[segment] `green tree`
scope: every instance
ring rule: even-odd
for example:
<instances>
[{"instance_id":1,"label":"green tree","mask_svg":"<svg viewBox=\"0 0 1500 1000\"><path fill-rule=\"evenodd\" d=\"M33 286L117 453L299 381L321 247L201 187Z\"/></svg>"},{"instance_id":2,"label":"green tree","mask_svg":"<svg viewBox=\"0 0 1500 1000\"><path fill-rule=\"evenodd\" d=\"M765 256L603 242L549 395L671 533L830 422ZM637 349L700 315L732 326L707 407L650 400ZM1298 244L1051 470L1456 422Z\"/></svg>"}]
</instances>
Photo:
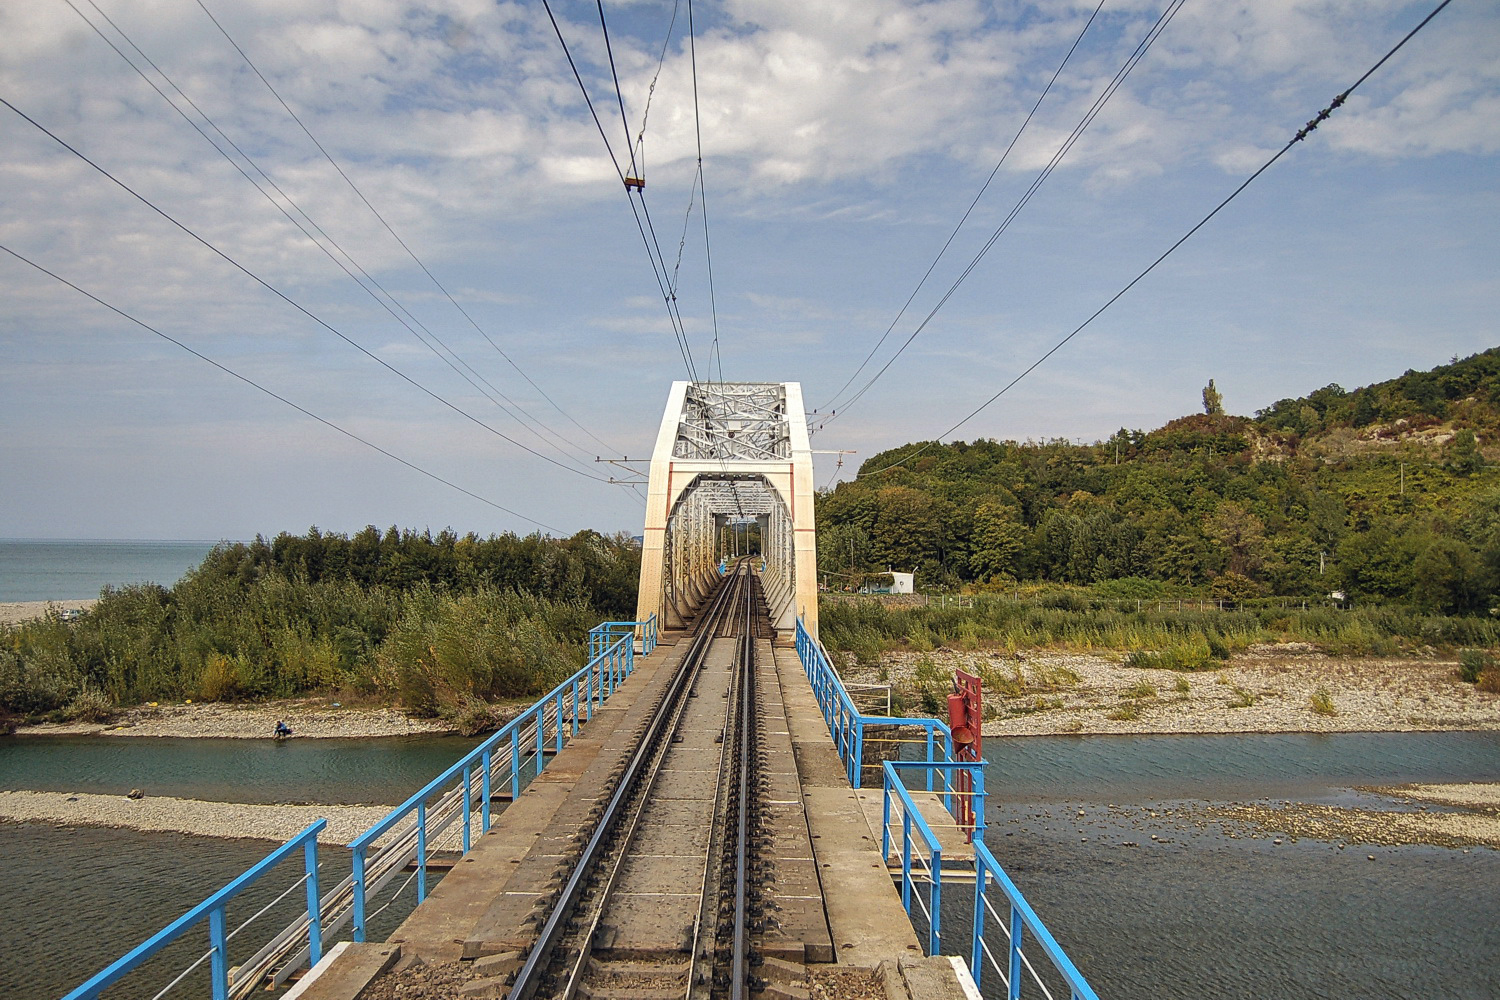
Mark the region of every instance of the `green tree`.
<instances>
[{"instance_id":1,"label":"green tree","mask_svg":"<svg viewBox=\"0 0 1500 1000\"><path fill-rule=\"evenodd\" d=\"M1259 570L1265 559L1266 543L1263 522L1242 504L1235 501L1224 501L1204 520L1205 534L1217 544L1224 558L1226 572L1252 578Z\"/></svg>"},{"instance_id":2,"label":"green tree","mask_svg":"<svg viewBox=\"0 0 1500 1000\"><path fill-rule=\"evenodd\" d=\"M1456 432L1448 447L1447 468L1460 475L1475 475L1484 469L1484 459L1478 445L1477 437L1471 428L1462 428Z\"/></svg>"},{"instance_id":3,"label":"green tree","mask_svg":"<svg viewBox=\"0 0 1500 1000\"><path fill-rule=\"evenodd\" d=\"M969 563L971 572L976 579L987 580L1011 578L1018 574L1018 558L1024 547L1028 532L1020 521L1014 508L1000 503L984 502L975 511Z\"/></svg>"},{"instance_id":4,"label":"green tree","mask_svg":"<svg viewBox=\"0 0 1500 1000\"><path fill-rule=\"evenodd\" d=\"M1202 393L1204 411L1207 416L1218 416L1224 413L1221 393L1216 389L1214 380L1211 378Z\"/></svg>"},{"instance_id":5,"label":"green tree","mask_svg":"<svg viewBox=\"0 0 1500 1000\"><path fill-rule=\"evenodd\" d=\"M1461 614L1481 610L1488 604L1483 569L1479 557L1467 543L1456 538L1438 537L1423 547L1414 564L1412 597L1420 605L1429 610L1447 614Z\"/></svg>"}]
</instances>

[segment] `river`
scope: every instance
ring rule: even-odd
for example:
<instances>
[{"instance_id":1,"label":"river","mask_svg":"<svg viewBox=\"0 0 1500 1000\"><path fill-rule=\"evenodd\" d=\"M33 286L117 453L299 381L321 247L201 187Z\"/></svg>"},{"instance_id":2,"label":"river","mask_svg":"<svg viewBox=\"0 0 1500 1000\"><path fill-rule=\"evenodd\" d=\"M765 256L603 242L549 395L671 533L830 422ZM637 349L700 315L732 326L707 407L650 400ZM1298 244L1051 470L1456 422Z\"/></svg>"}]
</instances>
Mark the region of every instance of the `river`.
<instances>
[{"instance_id":1,"label":"river","mask_svg":"<svg viewBox=\"0 0 1500 1000\"><path fill-rule=\"evenodd\" d=\"M1349 791L1354 785L1500 779L1500 733L1074 737L987 740L989 843L1102 997L1114 1000L1364 997L1500 997L1500 851L1414 847L1345 849L1325 842L1230 839L1218 827L1184 824L1164 811L1182 803L1286 799L1368 805L1376 801ZM108 830L57 830L45 825L0 824L9 890L0 896L0 995L24 1000L58 996L264 854L270 844ZM156 793L239 801L394 802L453 760L466 741L439 736L353 741L298 740L281 747L264 742L31 737L0 743L0 787L115 792L137 785ZM348 862L341 852L329 850L330 879Z\"/></svg>"}]
</instances>

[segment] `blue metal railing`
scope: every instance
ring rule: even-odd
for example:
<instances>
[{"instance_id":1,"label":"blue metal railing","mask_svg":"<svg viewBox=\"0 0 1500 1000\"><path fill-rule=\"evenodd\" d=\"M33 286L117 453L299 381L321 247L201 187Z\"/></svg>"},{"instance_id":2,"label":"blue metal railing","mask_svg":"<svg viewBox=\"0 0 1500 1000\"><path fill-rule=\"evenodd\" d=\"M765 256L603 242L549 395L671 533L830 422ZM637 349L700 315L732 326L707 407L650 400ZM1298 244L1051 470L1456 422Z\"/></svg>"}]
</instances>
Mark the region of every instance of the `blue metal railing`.
<instances>
[{"instance_id":1,"label":"blue metal railing","mask_svg":"<svg viewBox=\"0 0 1500 1000\"><path fill-rule=\"evenodd\" d=\"M461 789L462 854L471 849L475 779L477 775L481 833L488 832L491 824L492 780L499 764L512 798L519 796L528 769L532 777L543 769L548 752L561 752L568 736L576 735L580 723L591 720L595 704L602 704L634 669L635 633L640 629L646 654L656 647L657 624L655 615L644 622L605 622L590 631L590 662L478 745L349 844L353 854L353 937L356 942L366 941L369 886L367 863L373 845L404 821L414 817L416 841L414 857L418 903L426 899L430 802L445 795L453 801L452 785ZM523 765L523 757L536 764L533 770Z\"/></svg>"},{"instance_id":2,"label":"blue metal railing","mask_svg":"<svg viewBox=\"0 0 1500 1000\"><path fill-rule=\"evenodd\" d=\"M846 776L854 788L863 788L863 771L866 767L879 768L878 764L863 764L866 727L910 727L925 731L925 761L951 761L953 748L951 731L945 723L937 719L867 715L860 711L822 647L807 631L799 617L796 627L796 648L837 750L846 768ZM929 772L928 791L934 790Z\"/></svg>"},{"instance_id":3,"label":"blue metal railing","mask_svg":"<svg viewBox=\"0 0 1500 1000\"><path fill-rule=\"evenodd\" d=\"M228 1000L230 985L230 967L227 955L227 942L232 933L227 931L225 913L228 903L300 847L304 853L304 876L298 881L306 884L306 916L310 929L309 943L313 964L321 957L322 949L317 871L318 867L317 835L327 826L327 819L319 819L245 872L68 994L63 1000L92 1000L201 921L207 920L209 935L210 981L213 1000ZM201 958L178 977L178 982L201 963Z\"/></svg>"},{"instance_id":4,"label":"blue metal railing","mask_svg":"<svg viewBox=\"0 0 1500 1000\"><path fill-rule=\"evenodd\" d=\"M1008 1000L1017 1000L1022 996L1023 965L1033 982L1046 991L1040 976L1023 949L1023 937L1029 932L1068 988L1072 1000L1098 1000L1097 995L985 844L975 840L975 883L971 929L971 954L965 958L977 982L986 964L1001 978ZM1006 937L1004 966L985 939L986 916L993 917ZM991 885L997 888L1001 900L992 900ZM1003 914L994 907L997 901L1007 905Z\"/></svg>"},{"instance_id":5,"label":"blue metal railing","mask_svg":"<svg viewBox=\"0 0 1500 1000\"><path fill-rule=\"evenodd\" d=\"M470 851L476 808L481 832L488 832L492 821L491 804L497 781L514 799L527 781L541 771L548 755L557 751L634 670L637 635L644 655L653 651L658 641L658 621L654 614L644 622L605 622L590 631L588 662L349 844L353 854L353 873L320 897L318 890L316 836L328 822L321 819L166 928L73 991L64 1000L91 1000L202 919L209 920L211 970L214 1000L244 995L265 978L280 985L302 966L318 963L325 943L352 921L354 941L366 940L369 898L406 866L414 863L418 900L426 899L430 850L457 823L462 853ZM307 906L304 913L231 973L225 955L224 909L227 902L301 845L307 854ZM202 958L173 981L172 987L201 963Z\"/></svg>"},{"instance_id":6,"label":"blue metal railing","mask_svg":"<svg viewBox=\"0 0 1500 1000\"><path fill-rule=\"evenodd\" d=\"M921 813L901 774L924 770L927 792L940 786L942 805L956 819L955 807L960 795L973 795L975 826L972 843L974 888L964 959L977 984L986 968L993 970L1005 986L1007 1000L1020 1000L1024 968L1044 996L1053 996L1022 947L1029 932L1074 1000L1098 1000L1096 994L984 843L984 762L954 762L950 728L938 720L863 715L823 650L799 619L796 631L797 650L852 786L859 789L864 768L880 767L883 779L883 858L891 857L893 804L899 804L901 835L900 889L903 908L911 915L914 903L927 919L927 954L943 954L943 850L936 831ZM910 726L925 729L926 760L862 763L866 726ZM999 925L1006 940L1003 966L985 937L987 925ZM955 779L960 771L970 774L970 789L965 792ZM928 882L925 900L917 890L918 881Z\"/></svg>"},{"instance_id":7,"label":"blue metal railing","mask_svg":"<svg viewBox=\"0 0 1500 1000\"><path fill-rule=\"evenodd\" d=\"M610 621L601 623L590 630L589 636L591 661L601 655L605 648L612 644L617 637L625 634L638 635L642 640L641 651L642 655L649 655L657 645L658 637L658 618L654 613L643 622L625 621Z\"/></svg>"}]
</instances>

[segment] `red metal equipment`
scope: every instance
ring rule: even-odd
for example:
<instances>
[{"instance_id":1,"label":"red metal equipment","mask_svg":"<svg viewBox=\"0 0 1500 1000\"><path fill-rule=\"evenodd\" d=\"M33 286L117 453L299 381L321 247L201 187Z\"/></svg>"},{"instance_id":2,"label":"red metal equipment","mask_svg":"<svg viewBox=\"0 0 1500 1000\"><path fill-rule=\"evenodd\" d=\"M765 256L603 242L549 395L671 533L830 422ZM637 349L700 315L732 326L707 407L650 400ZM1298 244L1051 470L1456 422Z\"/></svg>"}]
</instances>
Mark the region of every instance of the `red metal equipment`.
<instances>
[{"instance_id":1,"label":"red metal equipment","mask_svg":"<svg viewBox=\"0 0 1500 1000\"><path fill-rule=\"evenodd\" d=\"M982 761L982 695L980 677L955 669L954 680L955 693L948 695L949 722L954 745L953 758L957 763ZM955 810L955 815L971 843L976 826L972 776L968 769L956 772L953 792L960 797Z\"/></svg>"}]
</instances>

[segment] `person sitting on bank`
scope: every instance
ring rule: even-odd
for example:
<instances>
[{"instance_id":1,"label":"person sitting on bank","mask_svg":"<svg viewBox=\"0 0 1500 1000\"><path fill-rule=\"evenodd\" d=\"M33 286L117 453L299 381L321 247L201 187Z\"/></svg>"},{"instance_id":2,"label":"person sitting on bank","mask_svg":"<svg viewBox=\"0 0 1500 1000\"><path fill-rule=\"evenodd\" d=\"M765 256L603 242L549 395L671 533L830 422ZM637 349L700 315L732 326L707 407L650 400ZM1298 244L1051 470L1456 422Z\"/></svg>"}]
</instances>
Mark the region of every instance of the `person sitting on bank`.
<instances>
[{"instance_id":1,"label":"person sitting on bank","mask_svg":"<svg viewBox=\"0 0 1500 1000\"><path fill-rule=\"evenodd\" d=\"M279 739L292 736L292 730L284 721L278 720L275 727L275 737Z\"/></svg>"}]
</instances>

